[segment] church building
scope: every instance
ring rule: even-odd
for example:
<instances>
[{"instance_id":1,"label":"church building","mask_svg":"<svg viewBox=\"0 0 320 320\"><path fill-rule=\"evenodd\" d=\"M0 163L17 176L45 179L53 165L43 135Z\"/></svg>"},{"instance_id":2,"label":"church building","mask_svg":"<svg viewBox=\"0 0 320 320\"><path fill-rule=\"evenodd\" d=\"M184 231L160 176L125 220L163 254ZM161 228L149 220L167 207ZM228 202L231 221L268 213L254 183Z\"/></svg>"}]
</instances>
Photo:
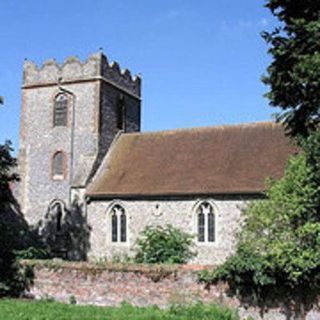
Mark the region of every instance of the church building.
<instances>
[{"instance_id":1,"label":"church building","mask_svg":"<svg viewBox=\"0 0 320 320\"><path fill-rule=\"evenodd\" d=\"M131 256L138 235L148 225L171 225L194 235L194 244L197 255L190 263L209 264L219 264L234 251L236 233L240 226L242 211L250 201L263 199L267 178L277 179L283 175L286 162L289 156L297 151L286 136L281 126L271 122L233 125L153 132L140 132L141 112L141 80L139 76L133 77L127 69L121 70L117 63L109 63L102 51L92 55L84 63L74 57L68 58L61 66L54 60L48 60L40 67L29 61L25 61L23 75L19 162L20 177L19 198L21 209L30 224L41 224L42 230L46 230L46 222L54 221L53 231L58 236L68 215L74 206L81 209L81 216L86 222L89 232L87 255L90 260L111 260L117 257Z\"/></svg>"}]
</instances>

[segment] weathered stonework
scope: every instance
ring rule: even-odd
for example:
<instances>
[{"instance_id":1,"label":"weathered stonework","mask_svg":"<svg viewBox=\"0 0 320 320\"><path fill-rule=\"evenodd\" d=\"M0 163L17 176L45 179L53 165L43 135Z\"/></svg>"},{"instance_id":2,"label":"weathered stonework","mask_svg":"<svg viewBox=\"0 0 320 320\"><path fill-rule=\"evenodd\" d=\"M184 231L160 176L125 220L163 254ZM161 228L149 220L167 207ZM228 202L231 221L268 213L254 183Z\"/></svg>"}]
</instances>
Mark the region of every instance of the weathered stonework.
<instances>
[{"instance_id":1,"label":"weathered stonework","mask_svg":"<svg viewBox=\"0 0 320 320\"><path fill-rule=\"evenodd\" d=\"M20 202L22 211L29 223L34 224L41 220L46 213L51 202L57 199L65 203L68 208L71 204L70 198L71 188L84 188L89 178L98 167L114 138L120 129L116 127L117 119L117 102L120 97L124 99L128 112L125 118L127 132L140 131L140 103L141 81L139 77L132 78L128 70L121 72L117 63L109 64L106 57L101 53L91 55L83 64L77 57L68 58L62 65L58 65L54 60L48 60L40 68L28 60L24 64L22 93L21 124L19 162L21 180L20 187ZM66 127L53 127L53 105L55 97L62 92L67 92L68 98L68 123ZM51 169L53 155L57 151L62 151L65 156L65 179L57 181L52 179Z\"/></svg>"},{"instance_id":2,"label":"weathered stonework","mask_svg":"<svg viewBox=\"0 0 320 320\"><path fill-rule=\"evenodd\" d=\"M163 226L170 224L184 231L194 235L197 234L195 209L201 201L200 199L178 199L174 200L132 200L92 201L87 206L87 213L88 221L91 231L90 239L91 247L89 254L91 260L111 260L116 257L122 258L126 256L132 256L135 243L140 232L148 225L159 225ZM246 201L240 198L228 199L204 199L213 205L214 209L216 230L215 232L216 238L214 243L199 243L195 241L195 250L198 254L190 263L209 264L218 264L225 260L227 256L233 252L235 243L235 234L240 222L242 209L245 207ZM110 211L115 204L119 204L124 208L127 215L128 241L125 243L111 243L111 220Z\"/></svg>"}]
</instances>

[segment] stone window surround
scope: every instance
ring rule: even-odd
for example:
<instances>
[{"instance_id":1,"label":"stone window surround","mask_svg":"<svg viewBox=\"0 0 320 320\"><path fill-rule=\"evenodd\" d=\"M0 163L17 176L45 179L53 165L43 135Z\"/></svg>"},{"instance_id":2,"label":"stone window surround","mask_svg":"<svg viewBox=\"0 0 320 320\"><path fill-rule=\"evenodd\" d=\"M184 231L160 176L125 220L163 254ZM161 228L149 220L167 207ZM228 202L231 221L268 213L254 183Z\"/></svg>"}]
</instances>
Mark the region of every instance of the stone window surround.
<instances>
[{"instance_id":1,"label":"stone window surround","mask_svg":"<svg viewBox=\"0 0 320 320\"><path fill-rule=\"evenodd\" d=\"M126 131L126 102L123 94L119 94L117 98L116 109L116 113L117 129L121 130Z\"/></svg>"},{"instance_id":2,"label":"stone window surround","mask_svg":"<svg viewBox=\"0 0 320 320\"><path fill-rule=\"evenodd\" d=\"M129 224L129 220L130 220L128 212L126 206L120 201L116 200L109 204L109 205L106 210L105 229L106 230L105 235L106 246L119 247L129 247L130 245ZM113 209L115 206L119 206L123 209L126 216L126 242L121 242L120 239L121 232L120 221L120 214L118 217L118 241L113 243L112 238L112 219Z\"/></svg>"},{"instance_id":3,"label":"stone window surround","mask_svg":"<svg viewBox=\"0 0 320 320\"><path fill-rule=\"evenodd\" d=\"M67 175L67 157L66 153L62 150L59 149L54 152L51 158L51 179L54 181L61 181L66 179ZM61 175L56 175L54 169L54 161L57 154L58 154L60 153L62 154L63 168L63 174Z\"/></svg>"},{"instance_id":4,"label":"stone window surround","mask_svg":"<svg viewBox=\"0 0 320 320\"><path fill-rule=\"evenodd\" d=\"M55 199L51 201L48 207L48 215L50 215L54 206L59 205L61 210L60 224L60 228L64 222L65 218L66 206L63 200L57 199ZM61 230L57 230L58 233ZM46 218L50 218L49 216Z\"/></svg>"},{"instance_id":5,"label":"stone window surround","mask_svg":"<svg viewBox=\"0 0 320 320\"><path fill-rule=\"evenodd\" d=\"M60 199L56 198L50 202L48 206L45 214L43 217L43 222L45 222L41 224L40 230L39 231L42 235L48 222L52 221L53 218L57 224L56 218L58 218L53 215L52 216L52 211L55 206L58 205L60 206L62 215L61 214L60 221L61 225L65 222L66 214L66 205L64 201ZM56 233L58 234L59 232L56 228ZM57 227L57 225L54 226Z\"/></svg>"},{"instance_id":6,"label":"stone window surround","mask_svg":"<svg viewBox=\"0 0 320 320\"><path fill-rule=\"evenodd\" d=\"M208 199L203 199L196 201L192 208L193 226L193 232L196 236L195 238L195 242L197 246L204 246L213 247L218 246L218 243L219 239L217 229L218 231L217 221L218 223L218 208L217 206L212 200ZM198 241L198 211L197 213L199 206L204 203L208 203L213 208L214 220L214 241L212 242L208 242L207 230L208 228L208 218L206 214L205 216L205 241L202 242Z\"/></svg>"},{"instance_id":7,"label":"stone window surround","mask_svg":"<svg viewBox=\"0 0 320 320\"><path fill-rule=\"evenodd\" d=\"M52 112L51 119L51 128L54 129L68 128L71 126L70 121L70 111L69 111L71 103L71 99L70 94L68 94L60 90L57 90L53 95L51 98L51 108ZM61 94L67 98L67 102L66 125L64 126L59 126L55 125L55 104L56 100Z\"/></svg>"}]
</instances>

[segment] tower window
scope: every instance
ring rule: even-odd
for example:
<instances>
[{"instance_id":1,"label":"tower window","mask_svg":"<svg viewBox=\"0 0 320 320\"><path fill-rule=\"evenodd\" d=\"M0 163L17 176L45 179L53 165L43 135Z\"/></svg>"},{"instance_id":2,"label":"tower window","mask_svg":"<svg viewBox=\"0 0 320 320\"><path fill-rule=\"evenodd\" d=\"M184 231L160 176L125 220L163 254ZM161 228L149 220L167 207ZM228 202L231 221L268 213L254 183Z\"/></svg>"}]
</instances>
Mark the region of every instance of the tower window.
<instances>
[{"instance_id":1,"label":"tower window","mask_svg":"<svg viewBox=\"0 0 320 320\"><path fill-rule=\"evenodd\" d=\"M111 213L111 242L116 243L123 243L127 242L127 217L124 208L119 205L116 205L112 208Z\"/></svg>"},{"instance_id":2,"label":"tower window","mask_svg":"<svg viewBox=\"0 0 320 320\"><path fill-rule=\"evenodd\" d=\"M55 153L53 157L52 168L52 175L53 179L63 179L64 177L64 165L65 159L64 155L62 151L59 151Z\"/></svg>"},{"instance_id":3,"label":"tower window","mask_svg":"<svg viewBox=\"0 0 320 320\"><path fill-rule=\"evenodd\" d=\"M59 126L67 126L68 105L68 99L66 95L64 94L60 94L55 98L54 105L54 116L53 123L54 127Z\"/></svg>"},{"instance_id":4,"label":"tower window","mask_svg":"<svg viewBox=\"0 0 320 320\"><path fill-rule=\"evenodd\" d=\"M213 207L210 203L206 202L202 202L196 209L197 225L198 242L206 242L210 243L215 241L215 216L214 212Z\"/></svg>"},{"instance_id":5,"label":"tower window","mask_svg":"<svg viewBox=\"0 0 320 320\"><path fill-rule=\"evenodd\" d=\"M117 113L116 117L117 123L117 128L120 130L124 130L125 128L126 109L124 98L123 96L118 99L116 114Z\"/></svg>"},{"instance_id":6,"label":"tower window","mask_svg":"<svg viewBox=\"0 0 320 320\"><path fill-rule=\"evenodd\" d=\"M65 206L62 201L58 200L54 200L50 205L49 207L48 214L48 219L54 228L54 229L56 232L57 233L61 232L63 223L63 217L65 209Z\"/></svg>"}]
</instances>

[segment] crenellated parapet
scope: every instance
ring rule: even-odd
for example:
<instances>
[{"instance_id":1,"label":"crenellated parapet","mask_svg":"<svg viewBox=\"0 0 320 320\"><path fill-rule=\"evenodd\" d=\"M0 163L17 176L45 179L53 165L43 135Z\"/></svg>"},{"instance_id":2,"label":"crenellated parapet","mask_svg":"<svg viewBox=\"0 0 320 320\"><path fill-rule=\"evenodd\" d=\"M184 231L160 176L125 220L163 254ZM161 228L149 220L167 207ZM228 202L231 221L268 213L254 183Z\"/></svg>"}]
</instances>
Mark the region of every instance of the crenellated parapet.
<instances>
[{"instance_id":1,"label":"crenellated parapet","mask_svg":"<svg viewBox=\"0 0 320 320\"><path fill-rule=\"evenodd\" d=\"M128 69L121 69L117 62L113 62L109 63L107 58L104 54L101 57L101 73L102 77L114 83L121 87L125 88L129 91L134 93L135 95L140 96L141 94L141 77L137 75L133 77Z\"/></svg>"},{"instance_id":2,"label":"crenellated parapet","mask_svg":"<svg viewBox=\"0 0 320 320\"><path fill-rule=\"evenodd\" d=\"M121 70L120 65L116 62L109 63L107 58L103 53L99 52L89 56L86 61L82 62L78 57L73 56L66 59L63 64L58 64L55 59L46 60L41 66L37 66L34 62L25 60L23 68L23 87L41 86L48 85L52 85L59 82L64 83L68 83L92 80L103 80L109 83L133 94L140 97L141 91L141 80L140 76L135 76L133 77L128 69Z\"/></svg>"}]
</instances>

